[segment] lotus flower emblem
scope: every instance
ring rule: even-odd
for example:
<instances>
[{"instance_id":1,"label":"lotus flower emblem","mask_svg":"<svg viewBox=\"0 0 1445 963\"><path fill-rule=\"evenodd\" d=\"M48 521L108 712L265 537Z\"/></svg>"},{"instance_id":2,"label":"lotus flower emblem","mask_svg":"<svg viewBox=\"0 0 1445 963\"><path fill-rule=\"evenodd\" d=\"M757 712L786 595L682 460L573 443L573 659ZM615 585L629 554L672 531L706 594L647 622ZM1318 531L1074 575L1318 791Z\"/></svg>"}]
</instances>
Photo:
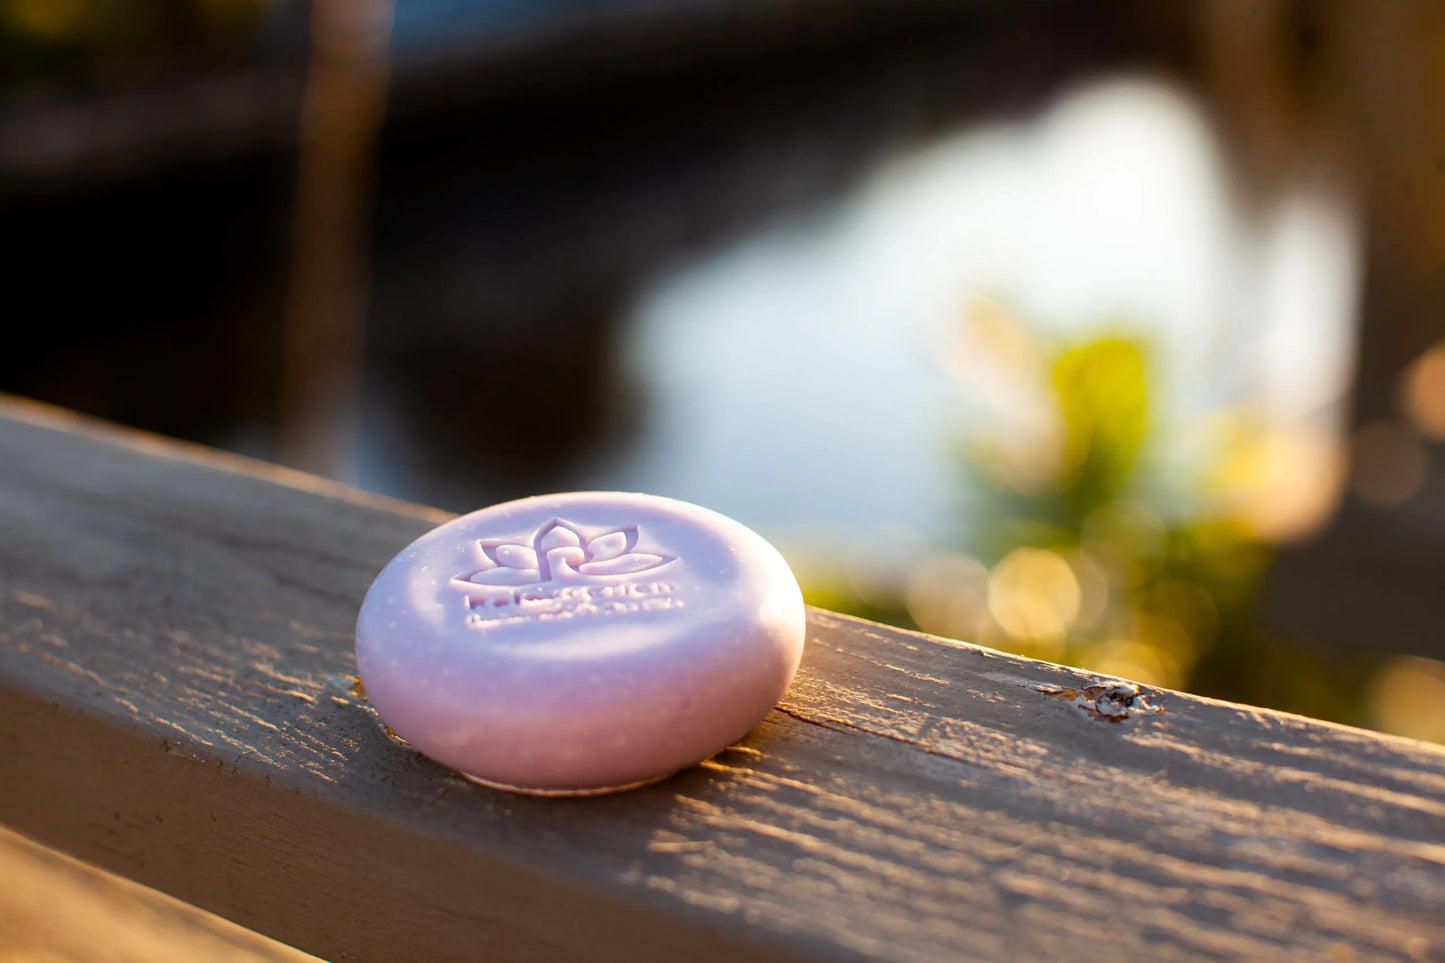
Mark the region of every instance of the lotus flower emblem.
<instances>
[{"instance_id":1,"label":"lotus flower emblem","mask_svg":"<svg viewBox=\"0 0 1445 963\"><path fill-rule=\"evenodd\" d=\"M479 539L476 544L481 565L475 571L456 576L455 581L475 585L500 586L519 586L556 581L581 581L589 578L626 575L647 571L662 566L673 560L673 556L637 551L638 529L632 526L589 536L579 526L561 519L552 519L539 528L528 543L498 539Z\"/></svg>"}]
</instances>

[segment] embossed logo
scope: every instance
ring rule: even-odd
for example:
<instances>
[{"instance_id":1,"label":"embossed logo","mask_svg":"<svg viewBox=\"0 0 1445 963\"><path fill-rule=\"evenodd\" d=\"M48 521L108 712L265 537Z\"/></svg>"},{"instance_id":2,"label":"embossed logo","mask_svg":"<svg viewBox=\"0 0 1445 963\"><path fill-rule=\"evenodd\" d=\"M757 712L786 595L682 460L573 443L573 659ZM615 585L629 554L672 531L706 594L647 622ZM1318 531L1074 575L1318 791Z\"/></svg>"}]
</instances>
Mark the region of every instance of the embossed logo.
<instances>
[{"instance_id":1,"label":"embossed logo","mask_svg":"<svg viewBox=\"0 0 1445 963\"><path fill-rule=\"evenodd\" d=\"M469 626L486 629L494 625L683 607L681 599L671 598L674 586L665 582L639 582L625 577L646 573L670 564L676 557L653 551L638 551L639 527L630 526L589 536L583 527L556 517L541 526L528 540L481 539L474 542L478 567L452 577L451 586L465 593Z\"/></svg>"}]
</instances>

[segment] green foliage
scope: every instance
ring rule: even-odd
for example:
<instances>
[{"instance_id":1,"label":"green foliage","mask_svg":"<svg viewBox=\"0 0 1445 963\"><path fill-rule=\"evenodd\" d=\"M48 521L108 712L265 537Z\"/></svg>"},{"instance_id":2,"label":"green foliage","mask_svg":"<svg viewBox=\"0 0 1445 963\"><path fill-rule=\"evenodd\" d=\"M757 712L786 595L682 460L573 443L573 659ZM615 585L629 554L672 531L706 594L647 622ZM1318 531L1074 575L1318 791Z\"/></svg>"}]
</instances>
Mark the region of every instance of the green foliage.
<instances>
[{"instance_id":1,"label":"green foliage","mask_svg":"<svg viewBox=\"0 0 1445 963\"><path fill-rule=\"evenodd\" d=\"M982 598L967 640L1172 687L1356 724L1364 718L1362 679L1379 668L1379 657L1338 657L1274 637L1258 628L1254 610L1271 549L1218 502L1202 478L1152 478L1160 435L1150 353L1142 341L1116 334L1040 352L1037 383L1045 390L1055 431L1011 432L991 424L963 439L959 449L972 491L970 541L947 548L976 556L990 568L988 591L960 585L951 599ZM889 605L849 593L845 580L835 579L809 593L817 604L897 624L914 624L904 597ZM1077 581L1065 594L1082 600L1061 634L1029 637L1042 625L1057 626L1061 610L1058 577L1060 559L1067 561ZM1054 573L1053 583L1039 577L1041 565ZM1000 610L999 593L1016 592ZM1220 450L1221 464L1234 453Z\"/></svg>"},{"instance_id":2,"label":"green foliage","mask_svg":"<svg viewBox=\"0 0 1445 963\"><path fill-rule=\"evenodd\" d=\"M1145 351L1136 343L1113 336L1063 351L1054 362L1051 381L1064 428L1063 476L1057 489L1071 521L1081 524L1090 511L1120 496L1129 482L1150 429L1149 392Z\"/></svg>"}]
</instances>

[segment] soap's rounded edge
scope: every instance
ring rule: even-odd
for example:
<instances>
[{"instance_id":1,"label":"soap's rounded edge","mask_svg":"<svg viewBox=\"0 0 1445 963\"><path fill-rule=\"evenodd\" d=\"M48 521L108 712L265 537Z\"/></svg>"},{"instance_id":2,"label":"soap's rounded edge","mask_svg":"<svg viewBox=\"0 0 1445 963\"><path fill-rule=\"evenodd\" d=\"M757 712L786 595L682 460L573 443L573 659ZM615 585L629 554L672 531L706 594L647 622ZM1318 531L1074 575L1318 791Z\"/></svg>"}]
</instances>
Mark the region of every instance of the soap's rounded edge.
<instances>
[{"instance_id":1,"label":"soap's rounded edge","mask_svg":"<svg viewBox=\"0 0 1445 963\"><path fill-rule=\"evenodd\" d=\"M397 552L377 574L358 609L354 641L359 676L366 680L363 650L372 648L361 641L363 635L371 635L363 626L367 610L373 602L373 593L389 568L406 563L402 559L446 529L464 524L476 516L525 512L544 505L550 510L566 511L565 502L610 499L638 500L670 506L679 514L732 531L763 549L767 568L786 576L781 593L788 615L797 619L797 627L776 631L793 618L781 619L774 623L774 631L763 633L782 643L779 686L760 714L749 713L742 732L677 766L677 757L664 773L639 779L626 779L622 783L593 786L533 786L494 779L467 772L465 762L445 760L446 753L421 748L427 739L408 741L394 736L408 747L456 771L470 781L500 791L540 797L564 798L606 795L652 785L713 756L754 729L778 703L793 682L806 649L807 629L806 604L794 573L777 547L748 525L713 509L673 497L640 492L601 490L537 494L491 505L457 516L418 535ZM369 699L377 712L378 721L390 728L374 699Z\"/></svg>"},{"instance_id":2,"label":"soap's rounded edge","mask_svg":"<svg viewBox=\"0 0 1445 963\"><path fill-rule=\"evenodd\" d=\"M510 784L457 770L467 780L487 788L522 795L546 798L587 798L624 792L642 788L659 783L671 777L681 770L671 770L661 774L621 784L595 787L554 788L550 787L530 787Z\"/></svg>"}]
</instances>

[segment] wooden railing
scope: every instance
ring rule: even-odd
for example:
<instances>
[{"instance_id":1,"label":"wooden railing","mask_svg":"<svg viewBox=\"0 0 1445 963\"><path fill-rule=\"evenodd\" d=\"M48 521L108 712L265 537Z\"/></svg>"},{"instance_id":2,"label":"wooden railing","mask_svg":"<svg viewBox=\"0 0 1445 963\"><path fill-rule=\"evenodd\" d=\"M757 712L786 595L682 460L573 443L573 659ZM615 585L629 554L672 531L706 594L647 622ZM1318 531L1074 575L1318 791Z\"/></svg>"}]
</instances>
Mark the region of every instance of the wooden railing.
<instances>
[{"instance_id":1,"label":"wooden railing","mask_svg":"<svg viewBox=\"0 0 1445 963\"><path fill-rule=\"evenodd\" d=\"M357 606L373 575L400 547L445 516L267 466L10 400L0 417L0 821L35 839L169 893L330 960L610 960L1445 959L1445 750L1430 745L1133 684L812 610L802 669L781 704L747 738L710 761L648 789L580 801L525 798L476 787L388 738L356 684L351 635Z\"/></svg>"}]
</instances>

